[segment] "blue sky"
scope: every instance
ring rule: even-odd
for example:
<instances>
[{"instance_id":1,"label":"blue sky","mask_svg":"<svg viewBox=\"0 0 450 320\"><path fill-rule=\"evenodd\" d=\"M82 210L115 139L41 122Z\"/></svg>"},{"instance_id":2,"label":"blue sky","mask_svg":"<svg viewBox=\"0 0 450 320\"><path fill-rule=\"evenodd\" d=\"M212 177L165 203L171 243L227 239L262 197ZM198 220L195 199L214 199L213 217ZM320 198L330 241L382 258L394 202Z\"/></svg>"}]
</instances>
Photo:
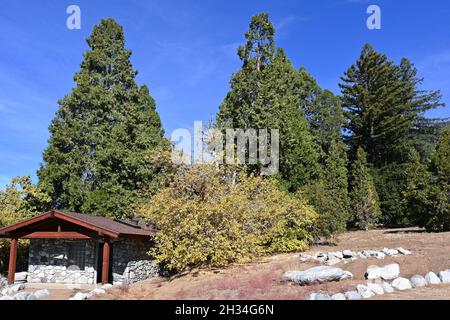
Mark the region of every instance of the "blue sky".
<instances>
[{"instance_id":1,"label":"blue sky","mask_svg":"<svg viewBox=\"0 0 450 320\"><path fill-rule=\"evenodd\" d=\"M128 49L133 50L132 63L139 72L137 82L148 84L168 135L176 128L192 128L194 120L210 120L214 115L229 88L230 76L241 66L236 54L236 47L243 42L243 36L252 15L264 11L269 13L277 30L276 37L277 45L284 48L296 67L305 66L317 79L321 86L337 93L339 77L358 56L364 43L370 43L396 61L405 56L414 62L425 79L424 89L440 89L448 106L429 113L433 117L450 117L450 2L446 0L417 1L409 0L372 1L358 0L284 1L266 0L215 0L187 1L111 0L105 1L1 0L0 17L0 189L15 176L29 174L34 175L41 161L42 153L47 144L49 124L57 108L57 101L73 88L73 76L79 68L83 52L87 50L85 39L101 18L113 17L124 26ZM366 26L366 10L369 4L378 4L382 11L382 30L368 30ZM66 25L66 8L73 3L81 8L81 30L67 30Z\"/></svg>"}]
</instances>

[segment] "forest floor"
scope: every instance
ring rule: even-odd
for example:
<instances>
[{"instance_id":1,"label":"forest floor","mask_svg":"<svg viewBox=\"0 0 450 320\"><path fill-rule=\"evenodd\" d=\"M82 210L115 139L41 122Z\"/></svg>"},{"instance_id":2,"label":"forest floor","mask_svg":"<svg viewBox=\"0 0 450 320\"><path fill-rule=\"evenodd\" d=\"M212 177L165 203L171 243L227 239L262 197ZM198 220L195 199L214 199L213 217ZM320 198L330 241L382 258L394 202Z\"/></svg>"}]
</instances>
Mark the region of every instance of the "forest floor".
<instances>
[{"instance_id":1,"label":"forest floor","mask_svg":"<svg viewBox=\"0 0 450 320\"><path fill-rule=\"evenodd\" d=\"M300 263L299 254L286 254L262 258L250 264L242 265L235 265L221 269L194 270L186 274L168 279L162 278L155 278L129 286L117 287L111 290L107 294L96 297L98 299L220 299L228 300L239 299L262 299L287 300L306 299L311 292L321 292L331 294L353 290L359 284L365 284L364 273L369 265L383 266L394 262L399 264L401 276L408 278L416 274L424 275L431 270L437 273L442 270L450 269L450 233L426 233L418 229L397 229L347 232L339 237L339 242L335 245L326 245L314 246L304 253L327 252L349 249L353 251L360 251L370 249L396 248L401 247L411 250L414 254L406 256L387 257L381 261L375 258L361 259L346 263L342 262L336 265L353 273L355 277L351 280L308 286L301 286L281 281L284 272L290 270L303 270L319 265L315 262ZM440 285L431 287L416 289L379 296L375 299L450 299L450 285Z\"/></svg>"}]
</instances>

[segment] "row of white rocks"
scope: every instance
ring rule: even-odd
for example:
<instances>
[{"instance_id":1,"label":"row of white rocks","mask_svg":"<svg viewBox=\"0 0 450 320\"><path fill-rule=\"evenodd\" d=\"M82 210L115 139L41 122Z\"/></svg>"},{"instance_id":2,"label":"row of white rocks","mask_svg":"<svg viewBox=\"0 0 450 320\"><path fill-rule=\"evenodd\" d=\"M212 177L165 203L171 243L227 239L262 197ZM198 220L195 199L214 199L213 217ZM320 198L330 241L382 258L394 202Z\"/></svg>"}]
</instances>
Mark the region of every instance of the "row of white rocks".
<instances>
[{"instance_id":1,"label":"row of white rocks","mask_svg":"<svg viewBox=\"0 0 450 320\"><path fill-rule=\"evenodd\" d=\"M425 276L419 275L413 275L410 279L399 277L399 266L396 264L392 264L384 267L379 267L373 266L369 267L366 273L366 278L375 282L369 282L365 285L361 284L357 286L355 290L339 293L332 295L320 293L311 293L308 300L353 300L368 299L376 295L381 295L391 293L396 290L401 291L408 290L413 288L424 287L429 285L448 284L450 283L450 269L441 271L437 275L433 272L428 272ZM390 283L385 280L394 280Z\"/></svg>"},{"instance_id":2,"label":"row of white rocks","mask_svg":"<svg viewBox=\"0 0 450 320\"><path fill-rule=\"evenodd\" d=\"M3 289L2 289L1 293L0 300L38 300L43 299L49 296L50 292L46 289L39 290L32 292L28 292L22 291L26 288L24 284L12 284L14 285L7 286Z\"/></svg>"},{"instance_id":3,"label":"row of white rocks","mask_svg":"<svg viewBox=\"0 0 450 320\"><path fill-rule=\"evenodd\" d=\"M312 260L329 265L334 265L342 261L346 262L355 260L360 259L365 259L369 258L374 257L378 259L383 259L388 256L393 257L401 255L410 255L413 253L409 250L400 247L396 249L386 248L379 250L365 250L356 252L349 250L330 252L325 253L323 252L319 252L312 255L303 254L299 257L301 262L306 262Z\"/></svg>"},{"instance_id":4,"label":"row of white rocks","mask_svg":"<svg viewBox=\"0 0 450 320\"><path fill-rule=\"evenodd\" d=\"M114 286L110 284L105 284L98 288L93 289L92 291L86 292L78 292L73 296L70 298L68 299L71 300L88 300L93 297L99 295L104 294Z\"/></svg>"}]
</instances>

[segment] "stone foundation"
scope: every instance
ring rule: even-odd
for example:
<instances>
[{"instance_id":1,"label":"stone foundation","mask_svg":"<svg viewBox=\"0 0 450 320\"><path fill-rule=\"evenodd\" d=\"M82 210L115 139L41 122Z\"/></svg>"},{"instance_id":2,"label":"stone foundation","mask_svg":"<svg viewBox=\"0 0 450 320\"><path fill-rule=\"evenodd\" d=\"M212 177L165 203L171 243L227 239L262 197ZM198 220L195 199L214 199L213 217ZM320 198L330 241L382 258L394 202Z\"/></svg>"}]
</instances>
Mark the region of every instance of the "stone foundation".
<instances>
[{"instance_id":1,"label":"stone foundation","mask_svg":"<svg viewBox=\"0 0 450 320\"><path fill-rule=\"evenodd\" d=\"M148 243L132 240L115 240L113 243L113 265L112 263L113 281L114 284L129 284L144 280L158 275L159 271L159 267L155 262L151 260L147 253L150 247Z\"/></svg>"},{"instance_id":2,"label":"stone foundation","mask_svg":"<svg viewBox=\"0 0 450 320\"><path fill-rule=\"evenodd\" d=\"M46 239L34 239L30 241L28 274L27 278L27 282L34 283L55 283L78 284L95 284L97 281L97 270L102 267L97 265L99 241L95 240ZM152 277L158 275L159 271L158 265L146 254L151 245L147 242L143 242L135 240L123 239L113 241L111 248L112 260L111 264L113 284L129 284L144 280ZM84 267L82 268L69 262L70 248L72 245L84 246Z\"/></svg>"},{"instance_id":3,"label":"stone foundation","mask_svg":"<svg viewBox=\"0 0 450 320\"><path fill-rule=\"evenodd\" d=\"M95 260L96 254L96 241L92 240L46 239L34 239L30 241L28 275L27 282L34 283L56 283L79 284L94 284L96 280ZM81 271L78 266L70 264L68 260L68 253L70 244L75 242L81 243L85 243L84 267Z\"/></svg>"}]
</instances>

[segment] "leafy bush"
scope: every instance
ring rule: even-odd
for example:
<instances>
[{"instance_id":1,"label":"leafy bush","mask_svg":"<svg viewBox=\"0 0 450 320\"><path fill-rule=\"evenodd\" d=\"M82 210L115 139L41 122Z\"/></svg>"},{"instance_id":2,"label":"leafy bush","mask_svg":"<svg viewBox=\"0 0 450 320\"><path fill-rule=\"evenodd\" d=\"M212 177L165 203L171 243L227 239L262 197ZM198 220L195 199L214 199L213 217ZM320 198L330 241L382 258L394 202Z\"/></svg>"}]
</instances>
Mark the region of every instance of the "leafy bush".
<instances>
[{"instance_id":1,"label":"leafy bush","mask_svg":"<svg viewBox=\"0 0 450 320\"><path fill-rule=\"evenodd\" d=\"M188 268L202 265L223 266L233 262L245 262L257 255L268 253L297 251L306 249L311 238L311 227L316 217L314 210L300 197L295 197L281 191L276 181L238 173L234 168L226 167L220 169L210 166L195 166L190 168L184 167L171 177L167 186L163 188L146 203L141 204L138 210L144 218L155 223L159 231L155 236L155 246L149 253L171 270L181 271Z\"/></svg>"}]
</instances>

